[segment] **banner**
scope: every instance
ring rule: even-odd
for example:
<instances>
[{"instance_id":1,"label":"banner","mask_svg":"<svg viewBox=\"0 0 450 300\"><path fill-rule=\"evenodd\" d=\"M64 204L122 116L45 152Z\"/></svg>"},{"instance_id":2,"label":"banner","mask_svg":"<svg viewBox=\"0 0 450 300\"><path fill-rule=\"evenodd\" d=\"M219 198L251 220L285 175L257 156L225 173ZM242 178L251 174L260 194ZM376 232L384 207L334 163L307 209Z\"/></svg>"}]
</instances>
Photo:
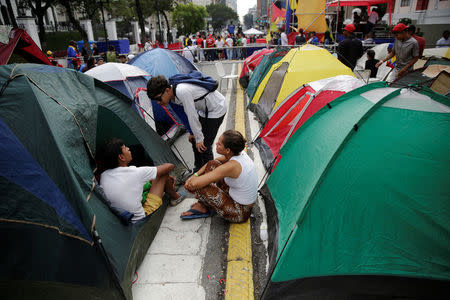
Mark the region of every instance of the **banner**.
<instances>
[{"instance_id":1,"label":"banner","mask_svg":"<svg viewBox=\"0 0 450 300\"><path fill-rule=\"evenodd\" d=\"M314 31L318 33L322 33L327 31L327 27L325 19L325 6L326 0L315 0L313 1L299 0L297 6L296 13L298 20L298 29L302 28L304 30L309 32Z\"/></svg>"}]
</instances>

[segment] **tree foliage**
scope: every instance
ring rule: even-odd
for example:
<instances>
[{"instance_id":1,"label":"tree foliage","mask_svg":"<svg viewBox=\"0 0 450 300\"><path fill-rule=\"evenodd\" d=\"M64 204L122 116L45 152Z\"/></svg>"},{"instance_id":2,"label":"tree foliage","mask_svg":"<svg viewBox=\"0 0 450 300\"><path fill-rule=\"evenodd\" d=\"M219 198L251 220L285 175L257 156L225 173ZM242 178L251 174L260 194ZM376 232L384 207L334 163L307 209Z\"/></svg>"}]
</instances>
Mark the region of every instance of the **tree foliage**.
<instances>
[{"instance_id":1,"label":"tree foliage","mask_svg":"<svg viewBox=\"0 0 450 300\"><path fill-rule=\"evenodd\" d=\"M186 4L180 4L176 6L172 14L173 22L177 27L179 34L184 35L197 32L205 27L205 19L208 15L206 9L202 6L195 5L191 3Z\"/></svg>"},{"instance_id":2,"label":"tree foliage","mask_svg":"<svg viewBox=\"0 0 450 300\"><path fill-rule=\"evenodd\" d=\"M234 10L227 6L221 3L217 4L211 4L206 6L206 9L212 20L211 24L214 30L214 31L218 31L230 20L238 20L238 16L236 12Z\"/></svg>"},{"instance_id":3,"label":"tree foliage","mask_svg":"<svg viewBox=\"0 0 450 300\"><path fill-rule=\"evenodd\" d=\"M245 15L244 16L244 25L248 28L252 28L253 26L253 14L249 13Z\"/></svg>"},{"instance_id":4,"label":"tree foliage","mask_svg":"<svg viewBox=\"0 0 450 300\"><path fill-rule=\"evenodd\" d=\"M36 16L39 30L39 37L41 44L42 49L47 49L46 42L46 35L44 23L44 18L48 9L57 1L46 0L48 1L36 0L33 1L29 0L20 0L18 4L18 8L27 8L31 9L32 13Z\"/></svg>"}]
</instances>

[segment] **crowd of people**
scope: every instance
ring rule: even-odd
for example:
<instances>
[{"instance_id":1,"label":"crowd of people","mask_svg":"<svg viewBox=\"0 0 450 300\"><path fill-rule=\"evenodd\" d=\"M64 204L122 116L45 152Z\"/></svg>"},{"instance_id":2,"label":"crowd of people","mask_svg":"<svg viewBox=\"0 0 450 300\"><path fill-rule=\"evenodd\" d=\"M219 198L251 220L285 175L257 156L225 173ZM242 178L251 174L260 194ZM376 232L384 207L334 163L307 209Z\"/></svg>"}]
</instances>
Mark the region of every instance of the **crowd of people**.
<instances>
[{"instance_id":1,"label":"crowd of people","mask_svg":"<svg viewBox=\"0 0 450 300\"><path fill-rule=\"evenodd\" d=\"M189 35L183 40L183 50L182 55L192 62L205 60L210 61L228 59L228 60L239 59L244 59L248 56L245 48L249 44L255 42L257 37L254 34L248 37L242 33L233 33L227 32L227 34L222 35L213 33L209 34L201 33Z\"/></svg>"}]
</instances>

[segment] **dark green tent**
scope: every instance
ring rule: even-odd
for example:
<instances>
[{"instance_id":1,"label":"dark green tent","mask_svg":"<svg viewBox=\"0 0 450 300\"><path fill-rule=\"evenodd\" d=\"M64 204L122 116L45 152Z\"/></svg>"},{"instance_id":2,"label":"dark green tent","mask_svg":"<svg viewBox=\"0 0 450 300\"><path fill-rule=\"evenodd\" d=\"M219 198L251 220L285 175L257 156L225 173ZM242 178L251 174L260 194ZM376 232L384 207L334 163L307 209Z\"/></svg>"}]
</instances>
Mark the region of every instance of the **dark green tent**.
<instances>
[{"instance_id":1,"label":"dark green tent","mask_svg":"<svg viewBox=\"0 0 450 300\"><path fill-rule=\"evenodd\" d=\"M254 70L250 78L249 84L246 89L247 94L249 98L249 108L252 99L260 83L266 75L270 69L272 65L280 61L290 50L286 48L279 48L267 55L265 55L261 61Z\"/></svg>"},{"instance_id":2,"label":"dark green tent","mask_svg":"<svg viewBox=\"0 0 450 300\"><path fill-rule=\"evenodd\" d=\"M341 96L314 114L301 126L280 151L281 158L262 190L267 206L269 226L269 243L270 273L262 299L440 299L446 294L450 285L450 151L450 100L425 88L419 90L390 88L384 83L375 83L361 87Z\"/></svg>"},{"instance_id":3,"label":"dark green tent","mask_svg":"<svg viewBox=\"0 0 450 300\"><path fill-rule=\"evenodd\" d=\"M0 255L0 291L3 299L116 299L131 298L131 285L136 270L142 261L158 229L166 208L166 203L150 216L136 224L125 226L106 204L105 200L93 187L94 154L98 146L113 136L122 138L126 144L132 146L135 165L170 162L175 164L177 172L181 172L183 168L168 146L132 109L130 100L109 86L93 78L71 70L43 65L24 64L0 66L0 149L4 154L0 158L0 229L2 240Z\"/></svg>"}]
</instances>

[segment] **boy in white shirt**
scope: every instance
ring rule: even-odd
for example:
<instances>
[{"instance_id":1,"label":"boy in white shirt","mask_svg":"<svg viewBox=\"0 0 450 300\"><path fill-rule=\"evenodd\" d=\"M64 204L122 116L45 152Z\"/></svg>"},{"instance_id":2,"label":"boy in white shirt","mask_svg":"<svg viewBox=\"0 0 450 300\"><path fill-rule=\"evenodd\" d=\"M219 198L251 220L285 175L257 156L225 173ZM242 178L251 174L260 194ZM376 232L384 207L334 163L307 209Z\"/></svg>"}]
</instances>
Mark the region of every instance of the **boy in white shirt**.
<instances>
[{"instance_id":1,"label":"boy in white shirt","mask_svg":"<svg viewBox=\"0 0 450 300\"><path fill-rule=\"evenodd\" d=\"M168 163L155 167L142 167L128 166L132 159L132 155L128 147L124 145L123 141L117 138L113 138L101 147L99 156L106 169L101 175L100 184L107 198L110 202L112 208L121 211L127 211L134 215L131 220L134 223L144 218L158 208L162 203L162 198L165 192L171 197L171 205L176 205L184 199L184 196L174 190L175 179L168 174L175 168L173 164ZM142 205L143 186L150 181L151 187L146 198L146 202Z\"/></svg>"}]
</instances>

